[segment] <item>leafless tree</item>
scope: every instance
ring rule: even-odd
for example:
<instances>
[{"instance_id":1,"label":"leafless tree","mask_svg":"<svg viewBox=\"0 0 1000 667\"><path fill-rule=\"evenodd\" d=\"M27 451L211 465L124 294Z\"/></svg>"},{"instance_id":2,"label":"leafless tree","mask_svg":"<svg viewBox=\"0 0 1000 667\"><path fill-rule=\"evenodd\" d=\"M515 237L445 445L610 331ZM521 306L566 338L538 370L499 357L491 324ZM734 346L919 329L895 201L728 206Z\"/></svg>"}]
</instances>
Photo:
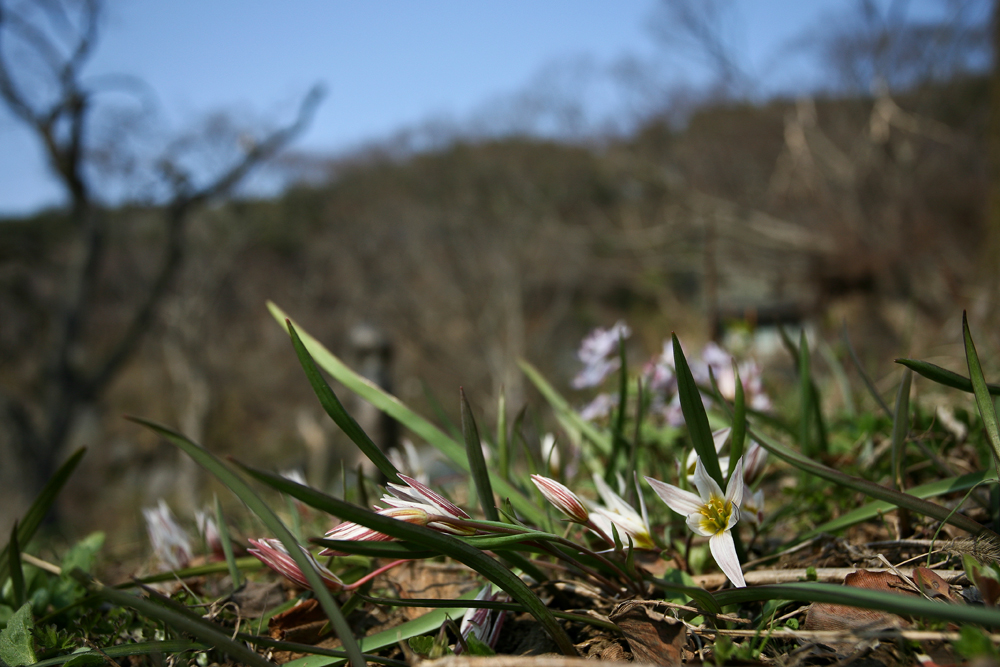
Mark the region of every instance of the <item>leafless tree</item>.
<instances>
[{"instance_id":1,"label":"leafless tree","mask_svg":"<svg viewBox=\"0 0 1000 667\"><path fill-rule=\"evenodd\" d=\"M0 96L9 111L31 130L43 147L51 170L67 194L67 216L74 233L74 249L65 271L59 301L53 304L42 379L36 392L0 388L0 406L14 432L11 442L23 468L26 487L37 489L53 472L81 408L96 402L128 361L154 321L186 254L186 228L194 211L205 204L230 194L252 169L271 158L301 132L308 123L322 94L315 88L304 99L293 122L258 139L240 141L238 154L209 174L180 158L176 145L159 157L144 178L157 184L164 236L157 269L137 300L131 304L123 327L113 334L113 345L97 349L87 334L102 270L108 261L108 217L94 172L103 147L94 139L95 115L114 110L104 97L107 86L87 83L82 74L98 43L102 13L101 0L39 0L24 2L0 0Z\"/></svg>"}]
</instances>

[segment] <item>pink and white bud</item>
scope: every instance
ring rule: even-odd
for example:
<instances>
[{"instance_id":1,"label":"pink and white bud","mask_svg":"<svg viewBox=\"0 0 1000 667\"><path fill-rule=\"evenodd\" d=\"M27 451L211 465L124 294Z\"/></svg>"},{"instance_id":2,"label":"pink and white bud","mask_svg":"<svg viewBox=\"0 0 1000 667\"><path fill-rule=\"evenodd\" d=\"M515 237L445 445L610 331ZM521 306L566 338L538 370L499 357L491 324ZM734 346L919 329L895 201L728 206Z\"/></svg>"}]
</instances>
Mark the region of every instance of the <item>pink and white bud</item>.
<instances>
[{"instance_id":1,"label":"pink and white bud","mask_svg":"<svg viewBox=\"0 0 1000 667\"><path fill-rule=\"evenodd\" d=\"M579 497L564 485L554 480L540 475L535 474L531 476L533 482L546 499L554 506L571 520L580 523L587 523L591 515Z\"/></svg>"},{"instance_id":2,"label":"pink and white bud","mask_svg":"<svg viewBox=\"0 0 1000 667\"><path fill-rule=\"evenodd\" d=\"M471 519L470 515L443 496L439 494L417 480L400 474L406 486L390 483L387 487L391 495L384 495L381 501L395 508L409 508L422 510L430 514L460 520L467 520ZM472 535L476 532L474 528L458 527L442 522L431 522L428 527L443 532L459 535Z\"/></svg>"},{"instance_id":3,"label":"pink and white bud","mask_svg":"<svg viewBox=\"0 0 1000 667\"><path fill-rule=\"evenodd\" d=\"M764 496L762 488L743 498L743 503L740 508L740 515L742 519L759 528L763 522L764 518Z\"/></svg>"},{"instance_id":4,"label":"pink and white bud","mask_svg":"<svg viewBox=\"0 0 1000 667\"><path fill-rule=\"evenodd\" d=\"M755 441L751 441L744 455L744 482L748 485L752 484L763 472L766 466L768 455L768 451Z\"/></svg>"},{"instance_id":5,"label":"pink and white bud","mask_svg":"<svg viewBox=\"0 0 1000 667\"><path fill-rule=\"evenodd\" d=\"M470 608L466 612L460 625L460 633L464 639L473 636L491 648L495 648L507 611L482 608ZM491 585L486 585L476 596L476 601L504 601L508 598L501 590L491 594ZM459 655L462 651L460 643L455 649L455 653Z\"/></svg>"},{"instance_id":6,"label":"pink and white bud","mask_svg":"<svg viewBox=\"0 0 1000 667\"><path fill-rule=\"evenodd\" d=\"M281 540L264 538L260 540L249 539L252 548L247 550L266 565L293 582L306 589L313 590L311 585L299 566L287 551ZM311 565L321 578L325 586L332 592L337 592L345 588L343 582L327 568L321 565L311 553L303 547L298 546Z\"/></svg>"},{"instance_id":7,"label":"pink and white bud","mask_svg":"<svg viewBox=\"0 0 1000 667\"><path fill-rule=\"evenodd\" d=\"M353 522L343 522L324 535L327 539L347 541L390 541L394 538L372 529ZM417 525L427 526L430 520L430 515L422 509L407 507L391 507L377 510L378 514ZM320 556L330 556L345 555L345 552L340 552L327 548L320 552Z\"/></svg>"}]
</instances>

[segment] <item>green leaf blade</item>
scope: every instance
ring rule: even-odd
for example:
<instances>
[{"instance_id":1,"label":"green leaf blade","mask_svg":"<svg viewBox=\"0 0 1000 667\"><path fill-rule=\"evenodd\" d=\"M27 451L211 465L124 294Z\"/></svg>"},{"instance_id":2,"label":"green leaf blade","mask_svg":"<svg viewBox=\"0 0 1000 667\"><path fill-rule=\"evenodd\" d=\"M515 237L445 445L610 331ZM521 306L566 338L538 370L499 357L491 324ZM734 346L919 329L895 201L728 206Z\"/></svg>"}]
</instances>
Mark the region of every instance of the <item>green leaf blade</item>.
<instances>
[{"instance_id":1,"label":"green leaf blade","mask_svg":"<svg viewBox=\"0 0 1000 667\"><path fill-rule=\"evenodd\" d=\"M460 388L460 403L462 431L466 446L466 451L472 477L475 484L484 516L490 521L499 521L499 516L493 494L488 467L486 463L477 426L465 393L464 389Z\"/></svg>"},{"instance_id":2,"label":"green leaf blade","mask_svg":"<svg viewBox=\"0 0 1000 667\"><path fill-rule=\"evenodd\" d=\"M468 473L470 469L464 446L458 443L429 421L416 413L397 398L347 367L343 362L312 337L297 327L297 331L302 342L317 365L346 387L398 422L439 451L460 469ZM491 482L495 492L510 499L519 512L534 522L541 523L545 520L544 512L515 487L498 476L491 474ZM283 325L288 316L272 302L268 302L268 308L277 321Z\"/></svg>"},{"instance_id":3,"label":"green leaf blade","mask_svg":"<svg viewBox=\"0 0 1000 667\"><path fill-rule=\"evenodd\" d=\"M306 348L291 321L286 319L286 325L296 353L309 381L323 408L335 423L358 447L362 452L391 483L403 484L395 467L350 414L346 410L329 385L320 373L313 358Z\"/></svg>"},{"instance_id":4,"label":"green leaf blade","mask_svg":"<svg viewBox=\"0 0 1000 667\"><path fill-rule=\"evenodd\" d=\"M702 399L700 391L695 381L676 334L672 334L675 369L682 412L693 446L710 476L724 489L726 481L723 477L706 411Z\"/></svg>"},{"instance_id":5,"label":"green leaf blade","mask_svg":"<svg viewBox=\"0 0 1000 667\"><path fill-rule=\"evenodd\" d=\"M987 386L980 361L973 341L968 323L967 314L963 311L963 335L970 378L977 405L983 422L988 441L994 455L994 462L1000 472L1000 431L996 411Z\"/></svg>"}]
</instances>

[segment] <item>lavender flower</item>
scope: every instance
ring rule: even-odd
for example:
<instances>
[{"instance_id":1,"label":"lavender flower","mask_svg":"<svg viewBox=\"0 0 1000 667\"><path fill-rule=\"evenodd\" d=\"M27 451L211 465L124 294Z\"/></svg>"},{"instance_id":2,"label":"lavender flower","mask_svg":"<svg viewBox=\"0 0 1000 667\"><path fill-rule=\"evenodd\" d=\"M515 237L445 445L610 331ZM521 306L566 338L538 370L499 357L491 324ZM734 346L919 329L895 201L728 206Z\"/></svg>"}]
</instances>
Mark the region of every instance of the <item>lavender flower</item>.
<instances>
[{"instance_id":1,"label":"lavender flower","mask_svg":"<svg viewBox=\"0 0 1000 667\"><path fill-rule=\"evenodd\" d=\"M584 363L585 367L572 381L572 386L577 389L598 386L611 373L618 369L620 365L620 360L617 355L618 347L620 340L627 338L631 335L631 330L623 321L619 321L614 326L607 330L598 328L584 339L578 352L578 358Z\"/></svg>"}]
</instances>

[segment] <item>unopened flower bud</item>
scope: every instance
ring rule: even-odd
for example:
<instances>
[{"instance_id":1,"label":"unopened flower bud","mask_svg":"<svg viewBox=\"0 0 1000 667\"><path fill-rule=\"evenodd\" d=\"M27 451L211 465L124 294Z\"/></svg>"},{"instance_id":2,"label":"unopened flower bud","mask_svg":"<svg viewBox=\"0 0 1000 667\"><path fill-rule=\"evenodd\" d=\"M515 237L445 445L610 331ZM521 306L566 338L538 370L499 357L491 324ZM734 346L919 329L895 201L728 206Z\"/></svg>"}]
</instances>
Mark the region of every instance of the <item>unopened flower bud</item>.
<instances>
[{"instance_id":1,"label":"unopened flower bud","mask_svg":"<svg viewBox=\"0 0 1000 667\"><path fill-rule=\"evenodd\" d=\"M535 474L531 476L533 482L547 500L572 521L585 524L589 519L589 512L578 497L564 485L547 477Z\"/></svg>"},{"instance_id":2,"label":"unopened flower bud","mask_svg":"<svg viewBox=\"0 0 1000 667\"><path fill-rule=\"evenodd\" d=\"M303 587L311 590L312 586L299 566L287 551L283 543L276 539L263 539L257 540L249 539L252 548L247 550L266 565L295 583ZM336 592L342 590L344 586L343 582L328 569L320 564L312 554L303 547L299 546L302 553L330 591Z\"/></svg>"},{"instance_id":3,"label":"unopened flower bud","mask_svg":"<svg viewBox=\"0 0 1000 667\"><path fill-rule=\"evenodd\" d=\"M745 484L750 485L762 474L766 465L768 457L768 451L755 441L751 441L744 455L744 471L743 475Z\"/></svg>"}]
</instances>

